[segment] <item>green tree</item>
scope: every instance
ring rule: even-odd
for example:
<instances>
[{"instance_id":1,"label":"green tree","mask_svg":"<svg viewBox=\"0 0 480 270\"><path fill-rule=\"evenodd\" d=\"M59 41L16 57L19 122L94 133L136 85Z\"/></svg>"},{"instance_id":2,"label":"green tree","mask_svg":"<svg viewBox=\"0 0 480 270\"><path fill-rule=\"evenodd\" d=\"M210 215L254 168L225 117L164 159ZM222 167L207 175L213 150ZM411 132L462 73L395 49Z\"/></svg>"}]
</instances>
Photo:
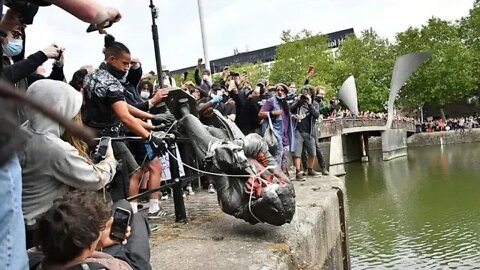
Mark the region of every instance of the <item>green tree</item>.
<instances>
[{"instance_id":1,"label":"green tree","mask_svg":"<svg viewBox=\"0 0 480 270\"><path fill-rule=\"evenodd\" d=\"M468 16L461 18L459 24L460 30L459 32L463 41L464 41L466 46L470 49L473 54L474 59L476 67L480 66L480 4L480 0L475 0L472 9L470 9ZM476 70L475 74L476 80L477 89L480 88L480 70Z\"/></svg>"},{"instance_id":2,"label":"green tree","mask_svg":"<svg viewBox=\"0 0 480 270\"><path fill-rule=\"evenodd\" d=\"M394 58L392 45L385 39L380 38L376 32L371 28L362 32L361 37L350 36L339 46L339 56L335 63L333 70L333 77L332 84L335 89L339 89L344 81L352 74L355 78L357 89L359 111L365 111L367 110L376 112L385 110L385 104L388 99L391 74L393 68Z\"/></svg>"},{"instance_id":3,"label":"green tree","mask_svg":"<svg viewBox=\"0 0 480 270\"><path fill-rule=\"evenodd\" d=\"M332 55L328 50L327 43L327 36L319 34L314 35L310 31L304 30L299 33L293 34L289 31L283 31L281 38L283 43L276 48L276 60L272 67L269 79L272 83L277 83L282 82L287 84L293 82L297 84L303 84L306 77L306 73L309 65L313 65L315 69L314 73L309 82L314 85L325 84L333 80L331 71L333 67L334 61Z\"/></svg>"},{"instance_id":4,"label":"green tree","mask_svg":"<svg viewBox=\"0 0 480 270\"><path fill-rule=\"evenodd\" d=\"M398 54L402 54L417 51L428 51L432 53L431 58L419 68L409 80L400 93L400 103L408 107L420 106L424 104L433 104L443 106L470 96L474 93L476 88L475 67L475 60L473 51L465 45L459 32L459 24L435 18L431 18L421 29L417 28L411 28L397 35L397 44L396 49ZM443 119L445 117L442 110L441 109Z\"/></svg>"}]
</instances>

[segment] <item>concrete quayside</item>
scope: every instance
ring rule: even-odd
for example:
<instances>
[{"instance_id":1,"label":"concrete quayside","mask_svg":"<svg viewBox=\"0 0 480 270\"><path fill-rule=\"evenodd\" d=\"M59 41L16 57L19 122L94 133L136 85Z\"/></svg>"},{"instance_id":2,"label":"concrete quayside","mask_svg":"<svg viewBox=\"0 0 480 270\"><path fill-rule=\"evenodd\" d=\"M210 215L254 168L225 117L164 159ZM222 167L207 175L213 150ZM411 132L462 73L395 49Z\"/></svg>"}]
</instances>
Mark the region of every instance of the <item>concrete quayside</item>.
<instances>
[{"instance_id":1,"label":"concrete quayside","mask_svg":"<svg viewBox=\"0 0 480 270\"><path fill-rule=\"evenodd\" d=\"M321 176L323 177L307 178L307 182L295 182L297 206L295 216L291 223L279 227L266 224L253 225L220 212L215 194L209 194L202 191L185 199L185 203L189 224L175 223L173 204L172 199L162 203L162 207L170 214L157 220L159 229L152 234L151 242L152 246L151 259L153 269L177 269L181 270L196 269L247 269L251 270L284 269L349 269L349 258L345 214L344 183L334 176Z\"/></svg>"}]
</instances>

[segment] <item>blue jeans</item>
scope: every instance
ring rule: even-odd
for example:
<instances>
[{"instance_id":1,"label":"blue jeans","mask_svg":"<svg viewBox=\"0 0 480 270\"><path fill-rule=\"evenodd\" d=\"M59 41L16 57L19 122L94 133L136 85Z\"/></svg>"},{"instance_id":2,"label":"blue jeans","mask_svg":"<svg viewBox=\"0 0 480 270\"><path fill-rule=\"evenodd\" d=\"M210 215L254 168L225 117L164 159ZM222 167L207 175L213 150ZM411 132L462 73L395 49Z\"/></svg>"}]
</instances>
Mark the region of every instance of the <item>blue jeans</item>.
<instances>
[{"instance_id":1,"label":"blue jeans","mask_svg":"<svg viewBox=\"0 0 480 270\"><path fill-rule=\"evenodd\" d=\"M22 269L20 270L28 269L28 259L26 250L25 229L22 211L21 197L22 191L22 183L21 168L17 157L16 156L4 164L0 169L0 256L0 269L13 270Z\"/></svg>"}]
</instances>

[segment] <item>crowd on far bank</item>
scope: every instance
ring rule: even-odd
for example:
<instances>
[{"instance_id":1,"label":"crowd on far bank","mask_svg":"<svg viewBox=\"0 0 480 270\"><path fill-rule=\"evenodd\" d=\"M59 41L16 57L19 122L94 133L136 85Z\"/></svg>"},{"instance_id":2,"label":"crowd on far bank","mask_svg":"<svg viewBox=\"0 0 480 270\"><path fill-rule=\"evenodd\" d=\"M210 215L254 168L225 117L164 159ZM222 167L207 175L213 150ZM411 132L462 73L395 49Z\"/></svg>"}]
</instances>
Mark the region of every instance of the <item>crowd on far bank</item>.
<instances>
[{"instance_id":1,"label":"crowd on far bank","mask_svg":"<svg viewBox=\"0 0 480 270\"><path fill-rule=\"evenodd\" d=\"M453 130L455 131L459 130L462 131L466 129L476 128L480 128L480 116L477 114L473 115L453 118L448 118L445 122L442 118L434 119L429 119L421 124L417 124L417 128L418 128L420 132L428 132L449 131Z\"/></svg>"}]
</instances>

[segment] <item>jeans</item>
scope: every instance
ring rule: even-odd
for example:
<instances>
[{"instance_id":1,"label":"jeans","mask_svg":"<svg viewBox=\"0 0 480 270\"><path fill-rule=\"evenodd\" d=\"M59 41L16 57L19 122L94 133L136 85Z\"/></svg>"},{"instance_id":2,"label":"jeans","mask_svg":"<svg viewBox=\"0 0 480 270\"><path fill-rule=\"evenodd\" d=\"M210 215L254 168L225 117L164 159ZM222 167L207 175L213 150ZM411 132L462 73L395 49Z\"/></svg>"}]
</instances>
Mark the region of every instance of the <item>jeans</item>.
<instances>
[{"instance_id":1,"label":"jeans","mask_svg":"<svg viewBox=\"0 0 480 270\"><path fill-rule=\"evenodd\" d=\"M22 187L22 183L21 168L17 157L15 156L0 168L0 254L0 269L12 270L23 269L28 269L28 259L26 249L24 224L21 201Z\"/></svg>"}]
</instances>

